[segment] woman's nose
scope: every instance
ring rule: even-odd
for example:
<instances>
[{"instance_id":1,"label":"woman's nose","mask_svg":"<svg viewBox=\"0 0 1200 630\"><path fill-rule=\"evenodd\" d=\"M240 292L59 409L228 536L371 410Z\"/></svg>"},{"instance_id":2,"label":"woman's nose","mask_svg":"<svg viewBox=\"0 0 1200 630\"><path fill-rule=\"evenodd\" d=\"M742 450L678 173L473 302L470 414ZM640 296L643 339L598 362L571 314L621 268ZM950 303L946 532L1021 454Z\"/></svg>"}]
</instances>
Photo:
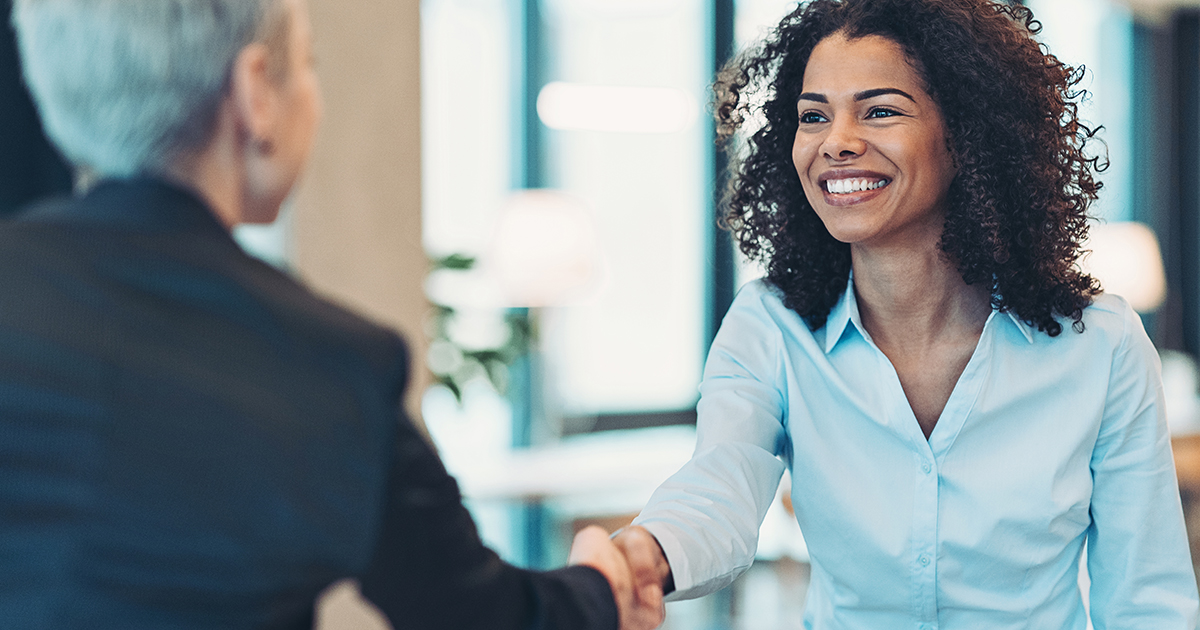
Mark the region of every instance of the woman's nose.
<instances>
[{"instance_id":1,"label":"woman's nose","mask_svg":"<svg viewBox=\"0 0 1200 630\"><path fill-rule=\"evenodd\" d=\"M847 159L862 155L866 149L866 144L859 133L856 121L842 117L831 122L828 134L821 145L821 152L827 159L838 161Z\"/></svg>"}]
</instances>

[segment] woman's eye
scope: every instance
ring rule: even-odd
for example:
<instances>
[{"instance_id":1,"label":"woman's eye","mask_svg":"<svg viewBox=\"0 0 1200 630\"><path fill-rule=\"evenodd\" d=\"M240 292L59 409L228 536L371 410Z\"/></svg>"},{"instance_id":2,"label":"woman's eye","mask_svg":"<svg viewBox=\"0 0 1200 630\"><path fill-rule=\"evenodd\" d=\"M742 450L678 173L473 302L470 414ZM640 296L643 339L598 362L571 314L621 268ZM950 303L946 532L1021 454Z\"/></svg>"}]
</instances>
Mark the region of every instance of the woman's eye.
<instances>
[{"instance_id":1,"label":"woman's eye","mask_svg":"<svg viewBox=\"0 0 1200 630\"><path fill-rule=\"evenodd\" d=\"M868 112L867 117L869 119L887 118L900 115L899 112L886 108L874 108Z\"/></svg>"},{"instance_id":2,"label":"woman's eye","mask_svg":"<svg viewBox=\"0 0 1200 630\"><path fill-rule=\"evenodd\" d=\"M806 112L801 114L800 118L800 122L804 124L812 124L824 122L826 121L825 117L818 113L814 112Z\"/></svg>"}]
</instances>

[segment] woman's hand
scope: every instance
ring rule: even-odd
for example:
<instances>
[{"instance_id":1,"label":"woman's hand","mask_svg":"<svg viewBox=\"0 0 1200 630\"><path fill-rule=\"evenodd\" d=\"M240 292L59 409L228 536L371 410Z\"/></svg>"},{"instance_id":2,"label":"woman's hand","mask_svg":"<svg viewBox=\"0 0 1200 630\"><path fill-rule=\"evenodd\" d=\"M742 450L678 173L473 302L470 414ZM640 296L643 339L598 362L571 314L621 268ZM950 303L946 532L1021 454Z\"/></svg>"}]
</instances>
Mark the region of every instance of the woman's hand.
<instances>
[{"instance_id":1,"label":"woman's hand","mask_svg":"<svg viewBox=\"0 0 1200 630\"><path fill-rule=\"evenodd\" d=\"M615 543L604 529L597 526L588 526L575 536L569 557L569 564L590 566L601 572L609 581L618 609L621 630L652 630L663 623L665 615L661 582L656 585L642 583L648 574L631 567L632 563L627 559L626 552ZM657 549L657 544L651 536L651 542Z\"/></svg>"},{"instance_id":2,"label":"woman's hand","mask_svg":"<svg viewBox=\"0 0 1200 630\"><path fill-rule=\"evenodd\" d=\"M662 623L665 617L665 609L662 604L662 597L674 589L670 566L656 538L647 530L640 526L631 526L621 529L613 538L613 542L623 553L631 569L635 590L641 601L658 601L657 615L654 627Z\"/></svg>"}]
</instances>

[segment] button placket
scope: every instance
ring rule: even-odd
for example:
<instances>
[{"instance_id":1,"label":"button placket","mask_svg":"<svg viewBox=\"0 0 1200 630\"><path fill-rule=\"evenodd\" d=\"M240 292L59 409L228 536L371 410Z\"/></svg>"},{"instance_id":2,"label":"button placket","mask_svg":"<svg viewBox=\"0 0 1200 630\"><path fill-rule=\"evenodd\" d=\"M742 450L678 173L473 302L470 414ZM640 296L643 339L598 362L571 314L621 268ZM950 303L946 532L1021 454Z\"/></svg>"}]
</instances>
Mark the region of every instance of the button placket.
<instances>
[{"instance_id":1,"label":"button placket","mask_svg":"<svg viewBox=\"0 0 1200 630\"><path fill-rule=\"evenodd\" d=\"M939 503L939 482L932 450L926 441L922 440L917 444L914 497L912 564L913 590L912 608L916 621L930 627L937 621L936 596L936 562Z\"/></svg>"}]
</instances>

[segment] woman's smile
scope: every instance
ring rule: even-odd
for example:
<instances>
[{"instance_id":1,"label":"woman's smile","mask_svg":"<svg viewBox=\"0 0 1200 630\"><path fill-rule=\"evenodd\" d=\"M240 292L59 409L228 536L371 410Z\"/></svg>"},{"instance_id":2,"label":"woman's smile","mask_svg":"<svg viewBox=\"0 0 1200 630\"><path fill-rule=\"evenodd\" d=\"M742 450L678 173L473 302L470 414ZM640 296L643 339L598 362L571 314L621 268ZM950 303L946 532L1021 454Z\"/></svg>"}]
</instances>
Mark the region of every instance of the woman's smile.
<instances>
[{"instance_id":1,"label":"woman's smile","mask_svg":"<svg viewBox=\"0 0 1200 630\"><path fill-rule=\"evenodd\" d=\"M837 169L826 172L818 177L818 182L823 193L825 202L832 206L847 206L865 202L882 194L884 188L891 183L890 179L880 174L860 169Z\"/></svg>"},{"instance_id":2,"label":"woman's smile","mask_svg":"<svg viewBox=\"0 0 1200 630\"><path fill-rule=\"evenodd\" d=\"M858 178L853 179L836 179L828 180L825 185L825 190L831 194L840 195L875 190L890 183L887 179L873 180Z\"/></svg>"}]
</instances>

